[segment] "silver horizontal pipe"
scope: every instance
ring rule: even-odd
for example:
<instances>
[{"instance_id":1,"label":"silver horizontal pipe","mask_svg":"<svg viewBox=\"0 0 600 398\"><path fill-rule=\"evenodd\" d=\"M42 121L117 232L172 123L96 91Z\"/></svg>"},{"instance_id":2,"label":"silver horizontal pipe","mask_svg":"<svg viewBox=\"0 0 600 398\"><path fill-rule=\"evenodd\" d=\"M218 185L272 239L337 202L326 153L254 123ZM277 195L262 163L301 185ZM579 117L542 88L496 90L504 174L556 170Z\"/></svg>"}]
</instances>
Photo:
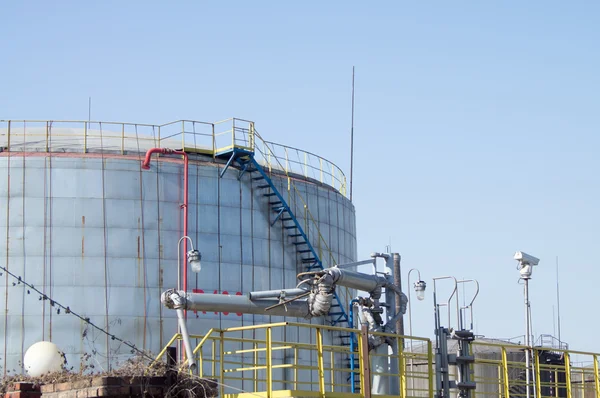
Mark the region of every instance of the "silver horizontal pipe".
<instances>
[{"instance_id":1,"label":"silver horizontal pipe","mask_svg":"<svg viewBox=\"0 0 600 398\"><path fill-rule=\"evenodd\" d=\"M379 287L383 287L388 283L385 277L377 275L371 275L343 269L334 268L330 268L325 271L331 274L336 285L355 289L367 292L372 292Z\"/></svg>"},{"instance_id":2,"label":"silver horizontal pipe","mask_svg":"<svg viewBox=\"0 0 600 398\"><path fill-rule=\"evenodd\" d=\"M303 300L294 301L287 304L279 306L267 311L266 308L278 304L280 300L269 299L253 301L247 296L215 294L202 294L186 293L186 298L185 309L192 311L223 312L230 312L234 313L238 312L246 314L254 314L303 318L309 317L309 306L307 301ZM179 293L185 294L183 291Z\"/></svg>"},{"instance_id":3,"label":"silver horizontal pipe","mask_svg":"<svg viewBox=\"0 0 600 398\"><path fill-rule=\"evenodd\" d=\"M286 289L272 290L252 292L248 293L251 300L273 298L278 298L283 292L286 298L290 298L304 294L309 291L299 288L293 289Z\"/></svg>"}]
</instances>

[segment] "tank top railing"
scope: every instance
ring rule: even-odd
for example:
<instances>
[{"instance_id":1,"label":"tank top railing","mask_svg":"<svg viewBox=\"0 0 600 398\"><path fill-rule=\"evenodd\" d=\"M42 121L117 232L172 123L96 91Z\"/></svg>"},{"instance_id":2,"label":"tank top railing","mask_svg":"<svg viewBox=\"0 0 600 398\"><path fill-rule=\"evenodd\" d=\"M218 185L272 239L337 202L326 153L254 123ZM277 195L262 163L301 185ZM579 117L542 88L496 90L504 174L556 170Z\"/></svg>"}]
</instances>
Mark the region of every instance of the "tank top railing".
<instances>
[{"instance_id":1,"label":"tank top railing","mask_svg":"<svg viewBox=\"0 0 600 398\"><path fill-rule=\"evenodd\" d=\"M234 148L242 149L262 154L261 163L271 171L276 170L289 174L293 173L295 178L301 177L314 180L330 186L346 196L347 192L346 177L340 168L333 163L311 152L261 139L260 149L255 141L256 136L254 122L237 118L233 118L214 123L186 120L181 120L160 125L118 122L84 121L10 120L0 120L0 150L4 151L21 152L25 151L66 153L73 152L93 153L108 152L122 155L143 152L152 147L166 147L184 150L214 157L219 153Z\"/></svg>"}]
</instances>

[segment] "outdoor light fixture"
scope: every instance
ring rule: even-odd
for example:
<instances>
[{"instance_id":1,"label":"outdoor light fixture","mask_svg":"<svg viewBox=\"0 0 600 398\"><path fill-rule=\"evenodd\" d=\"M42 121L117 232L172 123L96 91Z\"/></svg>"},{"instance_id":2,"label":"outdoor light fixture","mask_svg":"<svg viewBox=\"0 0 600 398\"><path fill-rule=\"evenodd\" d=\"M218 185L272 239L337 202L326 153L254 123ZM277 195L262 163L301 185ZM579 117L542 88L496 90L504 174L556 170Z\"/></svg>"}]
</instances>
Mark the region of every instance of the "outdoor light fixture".
<instances>
[{"instance_id":1,"label":"outdoor light fixture","mask_svg":"<svg viewBox=\"0 0 600 398\"><path fill-rule=\"evenodd\" d=\"M197 250L191 249L193 250L188 251L187 254L188 263L190 264L192 272L196 272L197 273L201 271L201 253Z\"/></svg>"},{"instance_id":2,"label":"outdoor light fixture","mask_svg":"<svg viewBox=\"0 0 600 398\"><path fill-rule=\"evenodd\" d=\"M420 301L424 300L425 298L426 282L420 280L414 283L414 288L416 295L417 299Z\"/></svg>"}]
</instances>

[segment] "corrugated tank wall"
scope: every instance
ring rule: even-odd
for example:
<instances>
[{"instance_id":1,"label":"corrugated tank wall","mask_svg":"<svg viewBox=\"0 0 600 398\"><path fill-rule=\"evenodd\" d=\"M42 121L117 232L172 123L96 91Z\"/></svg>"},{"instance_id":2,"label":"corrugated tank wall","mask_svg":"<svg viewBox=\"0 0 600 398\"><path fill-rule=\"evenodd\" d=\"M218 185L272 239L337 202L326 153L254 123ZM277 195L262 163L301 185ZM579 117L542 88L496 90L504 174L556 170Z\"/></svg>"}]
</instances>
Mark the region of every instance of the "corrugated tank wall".
<instances>
[{"instance_id":1,"label":"corrugated tank wall","mask_svg":"<svg viewBox=\"0 0 600 398\"><path fill-rule=\"evenodd\" d=\"M3 265L62 304L89 318L92 322L142 349L157 352L176 332L175 313L160 306L160 292L175 286L177 277L177 242L182 235L183 169L181 160L164 158L153 162L150 172L140 169L140 155L62 154L5 152L0 155L0 251ZM238 181L238 171L232 168L220 179L222 166L207 158L189 162L189 234L202 254L202 273L190 275L188 289L208 293L236 293L296 286L296 273L302 270L294 248L279 222L271 227L268 201L248 176ZM129 349L68 314L58 314L54 307L5 275L0 284L0 301L4 314L0 319L0 365L5 370L19 370L23 354L30 345L39 340L53 341L65 352L70 365L78 367L83 352L93 353L97 365L105 369L130 356ZM297 180L296 184L318 222L320 231L339 263L356 261L355 209L350 201L331 187L309 180ZM203 313L189 313L189 326L192 333L203 333L210 329L270 322L269 316ZM273 340L305 341L294 328L287 328L286 335L274 328ZM289 198L291 207L304 224L303 204L292 194ZM273 176L274 183L286 193L287 179ZM309 234L315 234L315 227L308 227ZM312 358L300 358L308 363Z\"/></svg>"}]
</instances>

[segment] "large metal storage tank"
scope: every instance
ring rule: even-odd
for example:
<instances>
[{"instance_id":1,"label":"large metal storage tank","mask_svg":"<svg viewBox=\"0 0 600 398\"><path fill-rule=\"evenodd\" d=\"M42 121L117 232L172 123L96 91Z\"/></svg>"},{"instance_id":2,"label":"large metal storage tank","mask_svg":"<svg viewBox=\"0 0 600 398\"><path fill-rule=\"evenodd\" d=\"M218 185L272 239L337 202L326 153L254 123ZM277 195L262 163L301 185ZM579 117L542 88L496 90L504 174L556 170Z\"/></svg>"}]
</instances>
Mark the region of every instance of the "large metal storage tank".
<instances>
[{"instance_id":1,"label":"large metal storage tank","mask_svg":"<svg viewBox=\"0 0 600 398\"><path fill-rule=\"evenodd\" d=\"M294 247L279 223L271 226L272 215L267 200L248 173L238 180L239 170L232 167L220 178L225 162L209 154L224 137L218 133L220 124L181 122L161 126L78 122L4 122L0 124L0 242L1 264L60 303L89 318L92 322L144 350L158 352L176 331L175 313L160 306L160 292L177 285L177 242L182 235L183 172L182 159L175 156L153 158L150 171L142 170L140 161L148 148L156 146L202 150L190 154L189 183L189 234L202 254L202 273L190 275L188 288L209 293L235 293L295 286L297 273L303 269ZM57 314L56 308L5 274L0 280L0 304L3 314L0 318L0 363L3 373L22 370L20 363L27 348L39 340L52 341L65 351L69 364L78 367L83 353L91 353L97 368L108 369L131 355L129 349L68 314ZM332 252L323 255L324 266L356 260L355 208L342 192L341 171L323 159L310 163L312 154L291 148L277 146L286 151L286 171L272 167L272 180L288 197L290 205L307 230L314 245ZM202 333L210 329L270 322L267 316L189 313L189 328L192 333ZM291 327L285 336L272 336L279 340L304 341ZM287 191L291 180L297 190ZM303 199L315 220L308 215Z\"/></svg>"}]
</instances>

